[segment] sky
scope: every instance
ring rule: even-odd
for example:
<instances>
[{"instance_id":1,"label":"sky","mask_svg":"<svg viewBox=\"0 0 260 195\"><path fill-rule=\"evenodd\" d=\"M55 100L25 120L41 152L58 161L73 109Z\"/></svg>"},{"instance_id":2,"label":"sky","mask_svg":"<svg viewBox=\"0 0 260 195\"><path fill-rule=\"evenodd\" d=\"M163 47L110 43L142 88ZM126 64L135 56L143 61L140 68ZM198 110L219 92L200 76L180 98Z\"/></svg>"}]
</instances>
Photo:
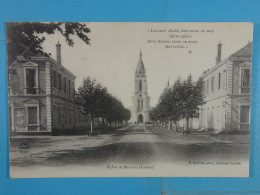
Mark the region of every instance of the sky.
<instances>
[{"instance_id":1,"label":"sky","mask_svg":"<svg viewBox=\"0 0 260 195\"><path fill-rule=\"evenodd\" d=\"M253 23L130 23L85 23L92 31L88 34L91 45L87 45L77 37L73 37L75 42L74 47L69 47L64 40L66 39L59 34L51 35L46 35L46 40L43 45L45 51L52 54L52 58L56 59L56 43L59 41L62 46L61 49L62 65L76 75L76 90L81 84L83 79L89 76L94 77L112 94L122 101L126 107L132 107L132 102L131 98L134 93L134 77L140 50L142 51L142 57L144 65L146 69L148 94L151 98L151 106L155 106L161 93L169 81L171 86L179 76L186 78L190 73L194 80L198 79L204 71L212 67L216 64L217 46L220 40L222 44L222 60L243 47L250 41L252 41ZM190 44L182 43L170 43L165 45L172 48L166 48L164 43L158 43L158 41L194 41ZM160 30L166 30L166 32L156 32ZM199 30L199 32L189 32L189 31ZM157 43L148 43L148 40L152 41ZM181 45L186 48L178 48ZM201 32L201 30L206 30L206 32ZM171 32L167 31L171 28Z\"/></svg>"}]
</instances>

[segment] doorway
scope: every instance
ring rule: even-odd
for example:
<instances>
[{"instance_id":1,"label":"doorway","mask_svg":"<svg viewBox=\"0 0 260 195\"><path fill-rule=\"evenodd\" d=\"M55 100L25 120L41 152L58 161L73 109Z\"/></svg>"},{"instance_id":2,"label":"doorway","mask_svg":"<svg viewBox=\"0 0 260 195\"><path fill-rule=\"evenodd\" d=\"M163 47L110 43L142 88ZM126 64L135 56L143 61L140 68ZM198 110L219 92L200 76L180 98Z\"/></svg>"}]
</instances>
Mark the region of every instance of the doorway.
<instances>
[{"instance_id":1,"label":"doorway","mask_svg":"<svg viewBox=\"0 0 260 195\"><path fill-rule=\"evenodd\" d=\"M137 119L138 123L143 123L143 115L141 114L139 115L138 116L138 121Z\"/></svg>"}]
</instances>

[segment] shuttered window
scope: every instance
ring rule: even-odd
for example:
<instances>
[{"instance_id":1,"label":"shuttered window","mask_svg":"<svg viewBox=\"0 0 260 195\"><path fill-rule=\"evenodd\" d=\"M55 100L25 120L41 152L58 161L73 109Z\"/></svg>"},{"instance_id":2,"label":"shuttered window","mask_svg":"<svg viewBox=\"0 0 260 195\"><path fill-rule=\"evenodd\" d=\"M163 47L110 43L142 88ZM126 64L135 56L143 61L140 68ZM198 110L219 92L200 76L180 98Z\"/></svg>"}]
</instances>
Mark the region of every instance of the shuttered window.
<instances>
[{"instance_id":1,"label":"shuttered window","mask_svg":"<svg viewBox=\"0 0 260 195\"><path fill-rule=\"evenodd\" d=\"M246 94L250 93L251 79L251 70L248 68L242 68L241 71L241 94Z\"/></svg>"}]
</instances>

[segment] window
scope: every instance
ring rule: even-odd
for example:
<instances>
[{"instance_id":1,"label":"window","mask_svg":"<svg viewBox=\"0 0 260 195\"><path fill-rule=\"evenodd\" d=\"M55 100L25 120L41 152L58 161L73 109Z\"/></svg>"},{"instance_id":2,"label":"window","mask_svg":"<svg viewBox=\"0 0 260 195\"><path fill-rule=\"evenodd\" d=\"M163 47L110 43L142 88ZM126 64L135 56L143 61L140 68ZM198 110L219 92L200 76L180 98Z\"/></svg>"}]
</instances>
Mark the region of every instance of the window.
<instances>
[{"instance_id":1,"label":"window","mask_svg":"<svg viewBox=\"0 0 260 195\"><path fill-rule=\"evenodd\" d=\"M207 109L206 115L207 119L207 129L209 127L210 115L210 109L208 107Z\"/></svg>"},{"instance_id":2,"label":"window","mask_svg":"<svg viewBox=\"0 0 260 195\"><path fill-rule=\"evenodd\" d=\"M58 89L61 90L62 90L62 84L61 81L62 83L61 78L61 74L58 74Z\"/></svg>"},{"instance_id":3,"label":"window","mask_svg":"<svg viewBox=\"0 0 260 195\"><path fill-rule=\"evenodd\" d=\"M216 110L216 121L219 122L220 120L220 106L218 106Z\"/></svg>"},{"instance_id":4,"label":"window","mask_svg":"<svg viewBox=\"0 0 260 195\"><path fill-rule=\"evenodd\" d=\"M141 109L143 109L143 99L141 99Z\"/></svg>"},{"instance_id":5,"label":"window","mask_svg":"<svg viewBox=\"0 0 260 195\"><path fill-rule=\"evenodd\" d=\"M139 84L139 91L143 90L142 89L142 81L140 79Z\"/></svg>"},{"instance_id":6,"label":"window","mask_svg":"<svg viewBox=\"0 0 260 195\"><path fill-rule=\"evenodd\" d=\"M222 88L221 87L221 73L218 73L218 89Z\"/></svg>"},{"instance_id":7,"label":"window","mask_svg":"<svg viewBox=\"0 0 260 195\"><path fill-rule=\"evenodd\" d=\"M222 88L225 89L226 87L226 73L225 69L222 73Z\"/></svg>"},{"instance_id":8,"label":"window","mask_svg":"<svg viewBox=\"0 0 260 195\"><path fill-rule=\"evenodd\" d=\"M75 87L74 82L71 82L71 90L73 95L74 95L75 89Z\"/></svg>"},{"instance_id":9,"label":"window","mask_svg":"<svg viewBox=\"0 0 260 195\"><path fill-rule=\"evenodd\" d=\"M66 88L67 90L66 81L67 83L66 78L67 77L64 77L64 87L63 85L64 89L65 94L66 92Z\"/></svg>"},{"instance_id":10,"label":"window","mask_svg":"<svg viewBox=\"0 0 260 195\"><path fill-rule=\"evenodd\" d=\"M27 122L28 122L27 126L27 130L30 131L37 131L39 130L38 117L39 119L38 113L39 115L38 106L30 106L28 107L27 108L27 115L28 119Z\"/></svg>"},{"instance_id":11,"label":"window","mask_svg":"<svg viewBox=\"0 0 260 195\"><path fill-rule=\"evenodd\" d=\"M206 93L209 94L209 80L207 80L206 83Z\"/></svg>"},{"instance_id":12,"label":"window","mask_svg":"<svg viewBox=\"0 0 260 195\"><path fill-rule=\"evenodd\" d=\"M241 80L241 86L250 86L250 69L244 69L246 68L242 69Z\"/></svg>"},{"instance_id":13,"label":"window","mask_svg":"<svg viewBox=\"0 0 260 195\"><path fill-rule=\"evenodd\" d=\"M38 94L39 92L38 83L39 85L38 78L38 64L30 61L24 64L23 65L23 69L24 75L23 73L24 79L24 94Z\"/></svg>"},{"instance_id":14,"label":"window","mask_svg":"<svg viewBox=\"0 0 260 195\"><path fill-rule=\"evenodd\" d=\"M214 92L214 75L211 79L211 91Z\"/></svg>"},{"instance_id":15,"label":"window","mask_svg":"<svg viewBox=\"0 0 260 195\"><path fill-rule=\"evenodd\" d=\"M250 107L249 105L247 106L241 106L240 109L240 123L246 123L246 124L250 123Z\"/></svg>"},{"instance_id":16,"label":"window","mask_svg":"<svg viewBox=\"0 0 260 195\"><path fill-rule=\"evenodd\" d=\"M240 108L240 130L249 130L250 128L250 106L248 105L241 105Z\"/></svg>"},{"instance_id":17,"label":"window","mask_svg":"<svg viewBox=\"0 0 260 195\"><path fill-rule=\"evenodd\" d=\"M36 94L36 69L26 69L26 94Z\"/></svg>"},{"instance_id":18,"label":"window","mask_svg":"<svg viewBox=\"0 0 260 195\"><path fill-rule=\"evenodd\" d=\"M37 107L28 107L28 122L29 126L31 124L37 124Z\"/></svg>"},{"instance_id":19,"label":"window","mask_svg":"<svg viewBox=\"0 0 260 195\"><path fill-rule=\"evenodd\" d=\"M53 87L56 88L57 88L57 75L56 71L53 71Z\"/></svg>"},{"instance_id":20,"label":"window","mask_svg":"<svg viewBox=\"0 0 260 195\"><path fill-rule=\"evenodd\" d=\"M215 110L213 106L210 110L210 126L209 127L210 129L214 129L214 112Z\"/></svg>"},{"instance_id":21,"label":"window","mask_svg":"<svg viewBox=\"0 0 260 195\"><path fill-rule=\"evenodd\" d=\"M241 71L241 94L246 94L250 93L250 88L251 84L250 79L251 81L251 70L248 68L242 68Z\"/></svg>"},{"instance_id":22,"label":"window","mask_svg":"<svg viewBox=\"0 0 260 195\"><path fill-rule=\"evenodd\" d=\"M68 115L69 119L69 123L72 123L73 119L73 115L71 114L69 114L69 113L73 113L73 111L74 110L70 109L68 114ZM83 123L84 121L84 115L83 117ZM102 121L102 118L101 119Z\"/></svg>"},{"instance_id":23,"label":"window","mask_svg":"<svg viewBox=\"0 0 260 195\"><path fill-rule=\"evenodd\" d=\"M67 111L66 107L65 109L64 107L62 110L62 123L64 123L64 125L67 121L66 117L67 117L66 113L67 114L66 110Z\"/></svg>"},{"instance_id":24,"label":"window","mask_svg":"<svg viewBox=\"0 0 260 195\"><path fill-rule=\"evenodd\" d=\"M62 116L62 111L60 107L57 108L58 114L58 122L60 125L62 121L62 117L61 114Z\"/></svg>"},{"instance_id":25,"label":"window","mask_svg":"<svg viewBox=\"0 0 260 195\"><path fill-rule=\"evenodd\" d=\"M71 92L71 88L70 87L71 83L69 79L68 81L68 91L69 95Z\"/></svg>"}]
</instances>

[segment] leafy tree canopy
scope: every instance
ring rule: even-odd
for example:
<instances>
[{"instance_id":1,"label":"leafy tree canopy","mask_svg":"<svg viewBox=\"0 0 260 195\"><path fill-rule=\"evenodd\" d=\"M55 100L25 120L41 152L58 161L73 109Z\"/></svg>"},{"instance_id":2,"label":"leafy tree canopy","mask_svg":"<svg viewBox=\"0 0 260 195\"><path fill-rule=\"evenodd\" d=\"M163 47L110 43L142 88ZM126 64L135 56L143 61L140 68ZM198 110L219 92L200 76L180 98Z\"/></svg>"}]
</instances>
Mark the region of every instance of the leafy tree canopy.
<instances>
[{"instance_id":1,"label":"leafy tree canopy","mask_svg":"<svg viewBox=\"0 0 260 195\"><path fill-rule=\"evenodd\" d=\"M105 88L99 83L94 79L89 78L91 77L86 77L88 78L84 79L82 84L78 89L75 100L77 106L78 106L82 113L86 115L90 114L92 118L101 116L104 104L104 99L107 95L107 89Z\"/></svg>"},{"instance_id":2,"label":"leafy tree canopy","mask_svg":"<svg viewBox=\"0 0 260 195\"><path fill-rule=\"evenodd\" d=\"M85 115L90 115L92 119L95 117L102 117L106 119L110 124L117 121L121 122L129 120L131 115L130 111L124 107L123 103L115 97L110 94L103 86L94 79L90 78L92 77L86 77L88 78L84 79L82 84L78 89L76 95L75 102L79 110Z\"/></svg>"},{"instance_id":3,"label":"leafy tree canopy","mask_svg":"<svg viewBox=\"0 0 260 195\"><path fill-rule=\"evenodd\" d=\"M90 40L87 34L91 31L90 30L85 23L73 22L52 22L48 23L36 22L10 22L6 24L7 38L7 47L8 61L8 65L11 65L17 58L17 56L21 55L26 56L40 53L41 54L47 56L51 55L43 51L42 44L46 39L44 34L51 34L60 33L64 37L66 41L69 46L74 46L73 36L76 36L82 40L85 44L90 44Z\"/></svg>"},{"instance_id":4,"label":"leafy tree canopy","mask_svg":"<svg viewBox=\"0 0 260 195\"><path fill-rule=\"evenodd\" d=\"M194 83L190 74L186 80L182 81L180 77L175 81L174 85L170 87L169 86L164 89L155 108L152 109L149 114L151 119L155 121L159 120L162 121L173 120L174 122L178 121L183 118L187 119L190 118L195 118L199 117L199 112L200 106L205 103L204 99L203 90L203 80L204 79L200 78Z\"/></svg>"}]
</instances>

